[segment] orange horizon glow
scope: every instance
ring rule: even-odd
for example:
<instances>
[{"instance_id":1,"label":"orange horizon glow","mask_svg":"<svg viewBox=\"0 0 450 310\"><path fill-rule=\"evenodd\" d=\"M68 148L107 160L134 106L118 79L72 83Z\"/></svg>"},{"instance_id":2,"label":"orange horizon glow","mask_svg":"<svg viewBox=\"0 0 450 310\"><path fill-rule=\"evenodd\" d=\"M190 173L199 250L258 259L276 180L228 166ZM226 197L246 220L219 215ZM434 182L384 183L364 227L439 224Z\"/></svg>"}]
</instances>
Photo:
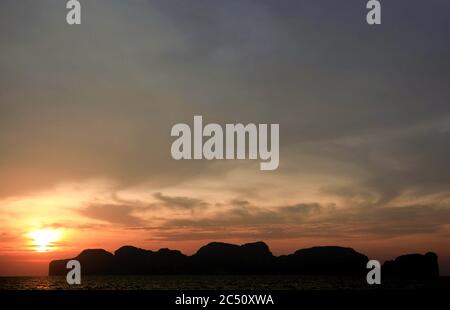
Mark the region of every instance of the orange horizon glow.
<instances>
[{"instance_id":1,"label":"orange horizon glow","mask_svg":"<svg viewBox=\"0 0 450 310\"><path fill-rule=\"evenodd\" d=\"M231 208L229 204L233 196L216 186L205 189L205 183L200 180L189 185L181 184L179 188L168 190L160 189L165 193L156 197L194 197L204 201L223 202L222 207L215 209L198 209L192 214L190 210L164 208L148 209L150 205L160 203L146 191L146 186L131 188L111 194L114 189L113 183L103 180L91 181L75 184L62 184L44 191L25 196L7 199L2 202L5 209L11 210L4 219L4 230L12 237L4 241L4 256L0 258L0 275L45 275L48 270L48 263L53 259L73 258L87 248L102 248L113 253L121 246L130 245L150 250L156 250L166 247L179 250L188 255L192 255L202 246L212 241L217 241L241 244L249 242L265 241L275 255L288 254L302 248L323 245L337 245L350 247L380 261L394 258L399 255L414 252L423 253L431 250L437 252L442 264L450 255L444 249L444 236L431 240L425 235L391 237L386 240L367 234L340 236L327 235L293 236L289 238L253 235L255 227L238 225L226 232L207 227L200 234L191 228L181 226L165 229L162 219L177 218L200 219ZM264 210L276 211L277 206L291 205L307 196L309 201L318 201L320 197L316 193L314 184L310 183L310 187L306 187L296 196L291 196L289 200L281 193L272 188L271 199L258 200L255 196L245 208L250 214L258 204ZM128 213L112 218L115 208L128 202L135 207ZM108 206L107 210L93 209L99 214L83 213L92 201ZM325 215L311 213L312 223L303 223L303 230L316 228L315 222ZM153 224L154 228L139 227L141 223L126 223L127 218ZM323 212L334 212L345 207L345 203L341 203ZM286 192L292 183L287 179L279 188ZM325 196L321 202L324 206L333 200ZM294 226L287 224L280 228L287 230ZM180 236L191 236L190 240L179 239ZM94 215L105 216L104 220L96 219ZM13 238L14 234L21 238ZM119 220L124 223L114 223Z\"/></svg>"}]
</instances>

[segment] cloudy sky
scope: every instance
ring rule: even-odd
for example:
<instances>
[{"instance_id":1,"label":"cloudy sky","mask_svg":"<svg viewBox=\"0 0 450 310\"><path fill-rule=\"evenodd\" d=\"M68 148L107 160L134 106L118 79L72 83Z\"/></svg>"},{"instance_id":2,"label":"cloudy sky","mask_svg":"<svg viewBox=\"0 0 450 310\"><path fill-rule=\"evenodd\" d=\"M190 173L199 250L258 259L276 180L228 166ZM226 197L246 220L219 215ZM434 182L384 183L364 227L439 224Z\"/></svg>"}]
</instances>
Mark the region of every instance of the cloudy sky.
<instances>
[{"instance_id":1,"label":"cloudy sky","mask_svg":"<svg viewBox=\"0 0 450 310\"><path fill-rule=\"evenodd\" d=\"M0 274L46 274L48 259L74 256L85 248L104 248L111 251L126 243L150 249L170 246L191 255L201 245L212 240L238 243L265 240L276 255L315 245L347 245L381 261L404 253L434 251L439 255L442 272L450 275L450 40L450 1L383 1L382 26L367 26L365 1L297 1L252 1L112 0L82 1L82 25L67 26L65 1L2 0L0 4ZM192 124L194 115L202 115L205 123L280 123L280 167L274 171L259 171L259 161L174 161L170 154L172 125L182 122ZM43 246L33 232L55 233L59 236Z\"/></svg>"}]
</instances>

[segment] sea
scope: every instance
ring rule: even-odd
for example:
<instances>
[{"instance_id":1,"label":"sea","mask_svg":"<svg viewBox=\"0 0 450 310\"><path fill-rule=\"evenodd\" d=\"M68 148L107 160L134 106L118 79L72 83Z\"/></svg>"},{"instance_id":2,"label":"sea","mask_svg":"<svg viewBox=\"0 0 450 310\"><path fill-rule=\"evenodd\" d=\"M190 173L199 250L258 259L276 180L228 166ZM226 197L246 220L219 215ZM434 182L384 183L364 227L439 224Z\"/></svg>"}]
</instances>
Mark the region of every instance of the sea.
<instances>
[{"instance_id":1,"label":"sea","mask_svg":"<svg viewBox=\"0 0 450 310\"><path fill-rule=\"evenodd\" d=\"M384 283L380 286L367 284L365 279L350 277L328 276L313 276L265 275L153 275L149 276L83 276L81 285L69 285L64 276L20 277L0 277L0 290L120 290L360 290L381 288L386 289L415 289L423 287L423 283L412 281L392 281L388 283Z\"/></svg>"}]
</instances>

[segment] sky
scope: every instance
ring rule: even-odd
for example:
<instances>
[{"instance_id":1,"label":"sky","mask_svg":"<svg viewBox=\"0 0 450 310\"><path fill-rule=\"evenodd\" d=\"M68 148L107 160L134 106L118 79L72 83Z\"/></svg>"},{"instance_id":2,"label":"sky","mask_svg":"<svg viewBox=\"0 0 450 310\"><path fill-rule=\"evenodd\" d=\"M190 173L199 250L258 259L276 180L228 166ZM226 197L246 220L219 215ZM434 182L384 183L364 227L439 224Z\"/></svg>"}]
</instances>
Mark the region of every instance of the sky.
<instances>
[{"instance_id":1,"label":"sky","mask_svg":"<svg viewBox=\"0 0 450 310\"><path fill-rule=\"evenodd\" d=\"M285 0L169 1L110 0L82 1L82 25L67 26L65 0L1 0L0 5L0 275L46 275L50 259L73 257L86 248L102 248L112 251L125 244L151 249L169 247L190 254L209 241L240 243L264 240L276 256L314 245L350 246L380 262L407 253L437 252L442 274L450 274L450 40L450 1L382 1L382 25L369 27L366 22L366 1ZM192 124L194 115L202 115L204 123L280 123L280 165L276 171L259 171L259 160L173 160L170 153L172 126L177 123Z\"/></svg>"}]
</instances>

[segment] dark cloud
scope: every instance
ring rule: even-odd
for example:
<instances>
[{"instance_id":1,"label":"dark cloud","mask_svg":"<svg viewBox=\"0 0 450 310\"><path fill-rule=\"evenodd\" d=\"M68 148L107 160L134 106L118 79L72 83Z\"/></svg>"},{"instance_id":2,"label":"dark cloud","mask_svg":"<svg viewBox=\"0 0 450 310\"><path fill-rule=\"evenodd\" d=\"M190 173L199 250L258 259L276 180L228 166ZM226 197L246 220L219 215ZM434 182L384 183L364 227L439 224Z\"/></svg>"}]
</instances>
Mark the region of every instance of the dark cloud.
<instances>
[{"instance_id":1,"label":"dark cloud","mask_svg":"<svg viewBox=\"0 0 450 310\"><path fill-rule=\"evenodd\" d=\"M191 216L186 218L171 219L167 219L163 226L167 228L184 227L203 227L207 229L216 227L219 229L228 227L233 229L242 226L246 227L261 226L261 227L273 225L288 224L296 224L300 225L305 222L314 215L319 215L323 212L329 210L334 209L334 206L322 206L316 203L308 204L298 204L286 206L274 206L269 208L252 205L248 202L245 206L232 207L225 210L221 210L217 211L212 215L204 217L197 213L195 217Z\"/></svg>"},{"instance_id":2,"label":"dark cloud","mask_svg":"<svg viewBox=\"0 0 450 310\"><path fill-rule=\"evenodd\" d=\"M112 224L116 224L125 226L131 229L135 229L143 226L147 226L155 219L159 220L164 219L164 215L160 215L158 211L167 211L188 210L192 215L195 210L203 210L210 204L200 199L180 196L168 196L158 192L153 195L157 202L146 202L139 200L131 200L122 198L116 194L112 194L113 203L91 203L86 207L79 209L74 209L74 211L83 216L93 219L98 220ZM80 224L66 221L62 222L51 223L46 226L56 228L95 229L101 229L106 227L106 225L100 224ZM172 213L164 212L165 216L172 216ZM145 214L150 212L150 217Z\"/></svg>"},{"instance_id":3,"label":"dark cloud","mask_svg":"<svg viewBox=\"0 0 450 310\"><path fill-rule=\"evenodd\" d=\"M233 164L220 169L208 161L175 162L170 157L170 128L174 123L191 121L194 114L201 114L210 122L280 122L282 145L280 173L290 173L282 167L305 167L309 162L297 162L298 154L310 154L318 160L345 161L371 171L383 171L371 157L378 140L392 137L396 131L413 132L415 127L425 123L443 122L450 114L449 98L450 66L447 57L450 47L446 30L450 25L446 14L450 4L440 1L385 2L383 24L375 30L364 23L365 7L357 0L341 2L311 1L226 1L219 4L196 0L188 5L180 1L96 1L83 4L84 23L78 27L66 27L61 14L65 8L52 1L1 1L0 40L2 44L0 107L0 138L1 158L0 195L7 196L45 188L64 181L100 177L112 178L122 187L146 181L158 186L171 186L198 176L220 178ZM436 144L424 149L406 137L398 143L412 146L411 151L397 155L404 161L418 151L431 160L436 154ZM359 139L366 142L353 147L341 145L342 139ZM427 171L427 183L443 175L433 168ZM389 155L396 147L388 144L380 148L380 156ZM378 184L385 180L383 174L373 176L373 182ZM439 145L441 150L448 151L447 143ZM432 136L437 133L431 128L425 135ZM409 179L398 177L398 183Z\"/></svg>"},{"instance_id":4,"label":"dark cloud","mask_svg":"<svg viewBox=\"0 0 450 310\"><path fill-rule=\"evenodd\" d=\"M363 205L371 205L384 206L395 199L400 198L407 193L411 197L424 197L428 195L440 195L441 199L450 198L450 169L447 163L450 156L450 148L447 142L450 138L450 122L441 122L398 134L388 135L382 135L378 137L367 137L352 145L329 146L329 153L323 155L339 162L351 161L354 166L364 171L365 176L354 179L352 184L345 186L339 185L322 187L321 191L324 196L330 195L346 199L347 203L352 204L356 201Z\"/></svg>"},{"instance_id":5,"label":"dark cloud","mask_svg":"<svg viewBox=\"0 0 450 310\"><path fill-rule=\"evenodd\" d=\"M182 209L191 210L199 208L205 208L210 204L202 200L194 198L179 196L167 196L159 192L152 195L161 203L157 204L157 205L172 209Z\"/></svg>"},{"instance_id":6,"label":"dark cloud","mask_svg":"<svg viewBox=\"0 0 450 310\"><path fill-rule=\"evenodd\" d=\"M330 236L344 238L352 238L352 236L365 236L369 238L387 238L419 234L445 233L445 228L450 220L450 207L423 205L408 205L396 207L338 209L333 206L321 206L317 204L298 204L290 206L273 207L269 209L253 206L249 208L233 208L226 211L218 212L211 216L202 218L194 217L179 219L167 219L164 225L152 229L154 234L159 238L179 240L200 239L207 236L213 238L215 234L217 238L232 238L237 237L273 239L307 237L323 237Z\"/></svg>"}]
</instances>

